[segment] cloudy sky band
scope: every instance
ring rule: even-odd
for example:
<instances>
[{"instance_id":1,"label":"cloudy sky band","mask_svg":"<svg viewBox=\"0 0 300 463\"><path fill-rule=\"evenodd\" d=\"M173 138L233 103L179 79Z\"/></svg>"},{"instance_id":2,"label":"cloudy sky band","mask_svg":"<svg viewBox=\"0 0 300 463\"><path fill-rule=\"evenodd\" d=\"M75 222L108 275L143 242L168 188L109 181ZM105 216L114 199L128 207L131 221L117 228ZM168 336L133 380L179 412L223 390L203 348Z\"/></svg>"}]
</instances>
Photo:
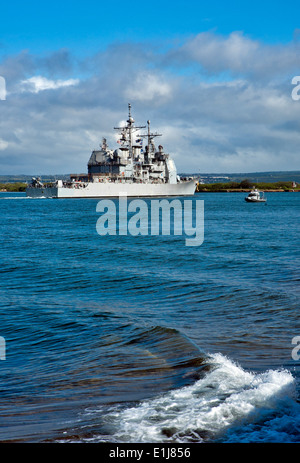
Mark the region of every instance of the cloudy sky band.
<instances>
[{"instance_id":1,"label":"cloudy sky band","mask_svg":"<svg viewBox=\"0 0 300 463\"><path fill-rule=\"evenodd\" d=\"M65 41L56 39L51 50L17 49L12 52L4 45L0 60L0 75L6 79L7 99L0 102L0 173L35 174L85 172L90 150L98 147L103 135L113 147L116 140L113 127L126 117L127 103L131 102L136 121L143 124L150 118L154 129L164 134L161 141L166 151L173 153L179 172L242 172L272 170L299 170L299 140L300 102L291 99L293 77L300 74L300 41L297 29L290 30L290 40L262 40L237 29L222 35L215 29L178 36L178 41L163 34L161 41L141 37L131 40L127 36L122 40L113 40L109 43L77 54L73 48L59 47Z\"/></svg>"}]
</instances>

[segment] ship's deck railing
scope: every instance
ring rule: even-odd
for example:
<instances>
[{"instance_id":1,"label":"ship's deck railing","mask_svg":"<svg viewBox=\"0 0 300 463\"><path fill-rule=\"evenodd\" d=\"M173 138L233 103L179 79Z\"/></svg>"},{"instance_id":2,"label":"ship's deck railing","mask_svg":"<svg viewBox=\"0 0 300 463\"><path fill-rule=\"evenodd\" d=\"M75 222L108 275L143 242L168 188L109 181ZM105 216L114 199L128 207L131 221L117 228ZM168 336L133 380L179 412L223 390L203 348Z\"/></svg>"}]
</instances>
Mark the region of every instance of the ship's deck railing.
<instances>
[{"instance_id":1,"label":"ship's deck railing","mask_svg":"<svg viewBox=\"0 0 300 463\"><path fill-rule=\"evenodd\" d=\"M86 188L90 183L101 184L107 184L111 183L116 184L124 184L128 183L137 184L159 184L168 183L160 179L142 179L134 180L131 178L122 177L118 178L104 178L96 182L83 182L79 181L65 182L62 183L61 187L66 188L75 189L82 188ZM29 184L26 188L36 188L40 189L51 188L56 188L59 186L53 182L48 184Z\"/></svg>"}]
</instances>

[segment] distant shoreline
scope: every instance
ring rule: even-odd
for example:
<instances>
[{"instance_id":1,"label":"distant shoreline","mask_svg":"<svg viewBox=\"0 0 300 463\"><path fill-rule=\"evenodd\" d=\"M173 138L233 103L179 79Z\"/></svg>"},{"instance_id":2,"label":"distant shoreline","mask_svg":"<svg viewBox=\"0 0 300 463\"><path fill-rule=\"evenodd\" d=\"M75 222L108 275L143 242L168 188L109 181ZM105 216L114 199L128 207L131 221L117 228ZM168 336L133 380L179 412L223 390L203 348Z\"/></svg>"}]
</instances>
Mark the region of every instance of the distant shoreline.
<instances>
[{"instance_id":1,"label":"distant shoreline","mask_svg":"<svg viewBox=\"0 0 300 463\"><path fill-rule=\"evenodd\" d=\"M198 183L196 187L196 193L215 192L232 192L249 193L254 187L263 192L296 192L300 191L300 184L293 181L262 182L255 182L245 179L240 182L230 181L231 182L205 183Z\"/></svg>"},{"instance_id":2,"label":"distant shoreline","mask_svg":"<svg viewBox=\"0 0 300 463\"><path fill-rule=\"evenodd\" d=\"M25 192L27 185L26 183L21 182L17 182L15 183L0 183L0 192Z\"/></svg>"},{"instance_id":3,"label":"distant shoreline","mask_svg":"<svg viewBox=\"0 0 300 463\"><path fill-rule=\"evenodd\" d=\"M249 188L251 189L227 189L213 190L205 189L197 190L196 193L244 193L248 193L253 189ZM259 191L267 193L278 192L300 192L300 191L299 187L298 189L278 189L260 190L259 188Z\"/></svg>"},{"instance_id":4,"label":"distant shoreline","mask_svg":"<svg viewBox=\"0 0 300 463\"><path fill-rule=\"evenodd\" d=\"M197 185L195 193L249 193L253 188L242 189L238 188L215 188L217 187L210 188L210 185L204 185ZM17 193L21 193L26 191L27 184L10 184L5 187L4 188L3 183L0 187L0 192ZM281 192L300 192L300 187L294 188L284 188L261 189L258 184L257 187L261 192L269 193L276 192L276 193Z\"/></svg>"}]
</instances>

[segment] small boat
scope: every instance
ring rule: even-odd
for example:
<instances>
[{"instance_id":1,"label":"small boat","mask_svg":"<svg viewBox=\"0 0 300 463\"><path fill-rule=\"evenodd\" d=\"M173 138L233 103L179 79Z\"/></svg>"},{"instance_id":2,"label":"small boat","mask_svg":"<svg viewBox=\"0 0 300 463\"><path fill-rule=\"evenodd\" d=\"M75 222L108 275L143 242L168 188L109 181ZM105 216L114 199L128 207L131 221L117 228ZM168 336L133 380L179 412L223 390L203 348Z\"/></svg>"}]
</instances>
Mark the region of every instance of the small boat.
<instances>
[{"instance_id":1,"label":"small boat","mask_svg":"<svg viewBox=\"0 0 300 463\"><path fill-rule=\"evenodd\" d=\"M266 199L264 198L264 194L263 192L261 196L261 194L258 189L254 187L250 193L249 193L247 197L245 197L245 201L250 202L266 202Z\"/></svg>"}]
</instances>

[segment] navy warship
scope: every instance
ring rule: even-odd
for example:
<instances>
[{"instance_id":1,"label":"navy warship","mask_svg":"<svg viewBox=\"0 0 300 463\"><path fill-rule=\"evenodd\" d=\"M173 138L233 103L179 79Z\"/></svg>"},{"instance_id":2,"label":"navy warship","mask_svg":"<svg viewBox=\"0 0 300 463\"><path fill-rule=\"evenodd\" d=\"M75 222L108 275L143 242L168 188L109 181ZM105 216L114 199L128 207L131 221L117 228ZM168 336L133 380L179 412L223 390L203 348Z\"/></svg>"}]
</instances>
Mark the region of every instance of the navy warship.
<instances>
[{"instance_id":1,"label":"navy warship","mask_svg":"<svg viewBox=\"0 0 300 463\"><path fill-rule=\"evenodd\" d=\"M27 185L26 192L27 197L40 198L92 198L115 197L126 195L130 197L150 197L189 196L194 194L197 183L195 179L182 180L178 175L174 161L170 155L165 153L162 145L155 146L154 139L161 136L161 134L151 132L149 119L146 126L134 126L135 122L131 114L131 105L128 104L128 119L124 127L114 127L118 132L118 148L113 150L109 148L106 138L102 139L100 149L92 151L88 164L88 174L71 174L69 180L58 180L51 184L44 184L40 178L32 178L31 184ZM146 133L137 133L142 129L147 129ZM144 149L144 139L147 143Z\"/></svg>"}]
</instances>

